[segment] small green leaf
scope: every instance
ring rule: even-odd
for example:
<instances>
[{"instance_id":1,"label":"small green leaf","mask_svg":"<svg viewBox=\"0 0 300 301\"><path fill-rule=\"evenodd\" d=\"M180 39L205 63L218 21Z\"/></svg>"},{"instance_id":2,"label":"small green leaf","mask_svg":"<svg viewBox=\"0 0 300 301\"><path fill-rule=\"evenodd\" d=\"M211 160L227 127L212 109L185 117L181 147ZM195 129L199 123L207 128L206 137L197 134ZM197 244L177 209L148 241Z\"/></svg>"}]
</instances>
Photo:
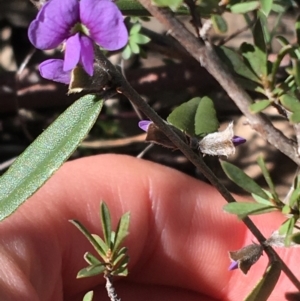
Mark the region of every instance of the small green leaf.
<instances>
[{"instance_id":1,"label":"small green leaf","mask_svg":"<svg viewBox=\"0 0 300 301\"><path fill-rule=\"evenodd\" d=\"M130 30L130 36L133 35L137 34L141 29L141 27L142 27L140 23L135 23L137 24L134 24Z\"/></svg>"},{"instance_id":2,"label":"small green leaf","mask_svg":"<svg viewBox=\"0 0 300 301\"><path fill-rule=\"evenodd\" d=\"M135 34L135 35L131 37L131 41L135 43L140 45L143 44L148 44L146 43L150 42L151 39L148 37L142 34Z\"/></svg>"},{"instance_id":3,"label":"small green leaf","mask_svg":"<svg viewBox=\"0 0 300 301\"><path fill-rule=\"evenodd\" d=\"M292 112L295 112L300 111L300 104L299 100L295 97L287 94L284 94L279 98L282 105L288 110Z\"/></svg>"},{"instance_id":4,"label":"small green leaf","mask_svg":"<svg viewBox=\"0 0 300 301\"><path fill-rule=\"evenodd\" d=\"M202 136L210 133L217 132L218 128L219 128L219 124L213 102L209 97L205 96L206 97L202 97L200 102L197 108L195 116L195 132L196 136Z\"/></svg>"},{"instance_id":5,"label":"small green leaf","mask_svg":"<svg viewBox=\"0 0 300 301\"><path fill-rule=\"evenodd\" d=\"M277 204L278 202L279 204L279 200L277 192L276 192L274 184L272 180L269 172L267 168L264 160L262 156L259 156L257 160L257 162L267 183L274 198Z\"/></svg>"},{"instance_id":6,"label":"small green leaf","mask_svg":"<svg viewBox=\"0 0 300 301\"><path fill-rule=\"evenodd\" d=\"M122 57L125 61L126 60L130 58L132 53L131 50L130 46L128 43L125 48L122 52Z\"/></svg>"},{"instance_id":7,"label":"small green leaf","mask_svg":"<svg viewBox=\"0 0 300 301\"><path fill-rule=\"evenodd\" d=\"M263 100L260 100L256 102L251 105L250 104L250 109L252 113L258 113L262 111L268 107L272 104L272 101L271 101L267 99Z\"/></svg>"},{"instance_id":8,"label":"small green leaf","mask_svg":"<svg viewBox=\"0 0 300 301\"><path fill-rule=\"evenodd\" d=\"M88 240L92 245L98 253L102 258L106 258L106 253L97 242L93 236L79 221L73 220L69 220L72 224L78 228Z\"/></svg>"},{"instance_id":9,"label":"small green leaf","mask_svg":"<svg viewBox=\"0 0 300 301\"><path fill-rule=\"evenodd\" d=\"M293 216L287 220L280 226L279 230L279 234L283 235L285 236L285 240L284 243L287 248L290 245L295 224L297 221L297 217Z\"/></svg>"},{"instance_id":10,"label":"small green leaf","mask_svg":"<svg viewBox=\"0 0 300 301\"><path fill-rule=\"evenodd\" d=\"M244 14L251 11L256 10L259 6L259 2L257 1L247 1L249 2L239 3L235 4L230 7L231 12L233 13Z\"/></svg>"},{"instance_id":11,"label":"small green leaf","mask_svg":"<svg viewBox=\"0 0 300 301\"><path fill-rule=\"evenodd\" d=\"M101 264L89 266L80 270L77 275L76 278L83 278L96 276L102 273L103 273L106 268L106 266L104 264L100 263Z\"/></svg>"},{"instance_id":12,"label":"small green leaf","mask_svg":"<svg viewBox=\"0 0 300 301\"><path fill-rule=\"evenodd\" d=\"M259 48L256 46L244 42L241 46L240 50L241 50L242 54L247 61L249 65L257 76L262 79L267 76L267 53L263 51Z\"/></svg>"},{"instance_id":13,"label":"small green leaf","mask_svg":"<svg viewBox=\"0 0 300 301\"><path fill-rule=\"evenodd\" d=\"M112 232L111 225L111 219L109 210L105 202L101 202L100 207L100 211L101 223L104 235L104 240L106 245L109 246L111 245L111 230Z\"/></svg>"},{"instance_id":14,"label":"small green leaf","mask_svg":"<svg viewBox=\"0 0 300 301\"><path fill-rule=\"evenodd\" d=\"M94 291L91 291L87 292L84 296L83 301L92 301L94 293L92 292Z\"/></svg>"},{"instance_id":15,"label":"small green leaf","mask_svg":"<svg viewBox=\"0 0 300 301\"><path fill-rule=\"evenodd\" d=\"M129 43L131 50L131 52L135 54L139 54L140 50L140 48L131 38L129 42Z\"/></svg>"},{"instance_id":16,"label":"small green leaf","mask_svg":"<svg viewBox=\"0 0 300 301\"><path fill-rule=\"evenodd\" d=\"M69 157L85 137L95 122L101 110L103 103L102 99L99 101L96 96L86 95L78 100L73 104L52 123L24 152L18 157L10 168L0 179L0 221L7 217L12 213L46 182L53 174Z\"/></svg>"},{"instance_id":17,"label":"small green leaf","mask_svg":"<svg viewBox=\"0 0 300 301\"><path fill-rule=\"evenodd\" d=\"M175 108L167 118L167 121L175 127L179 129L184 132L186 132L191 136L195 136L195 119L196 111L200 102L201 98L197 97L196 97L186 102Z\"/></svg>"},{"instance_id":18,"label":"small green leaf","mask_svg":"<svg viewBox=\"0 0 300 301\"><path fill-rule=\"evenodd\" d=\"M165 7L169 7L174 11L181 5L183 1L181 0L153 0L154 4L158 5L156 6Z\"/></svg>"},{"instance_id":19,"label":"small green leaf","mask_svg":"<svg viewBox=\"0 0 300 301\"><path fill-rule=\"evenodd\" d=\"M251 193L253 194L251 194L254 200L258 203L268 205L273 205L270 200L266 200L266 199L259 197L261 196L256 196L258 195ZM264 191L266 192L265 189Z\"/></svg>"},{"instance_id":20,"label":"small green leaf","mask_svg":"<svg viewBox=\"0 0 300 301\"><path fill-rule=\"evenodd\" d=\"M102 250L103 248L104 253L107 255L110 249L110 245L107 245L104 241L100 236L96 234L92 234L93 237L97 243L101 248ZM113 232L113 230L111 233L111 237Z\"/></svg>"},{"instance_id":21,"label":"small green leaf","mask_svg":"<svg viewBox=\"0 0 300 301\"><path fill-rule=\"evenodd\" d=\"M235 183L246 191L250 193L253 193L259 196L264 199L268 199L268 196L258 184L251 178L240 169L232 164L228 162L224 161L221 161L221 164L222 168L228 177Z\"/></svg>"},{"instance_id":22,"label":"small green leaf","mask_svg":"<svg viewBox=\"0 0 300 301\"><path fill-rule=\"evenodd\" d=\"M272 8L273 2L273 0L260 0L260 10L264 13L267 18L270 13Z\"/></svg>"},{"instance_id":23,"label":"small green leaf","mask_svg":"<svg viewBox=\"0 0 300 301\"><path fill-rule=\"evenodd\" d=\"M243 300L246 301L264 301L268 300L268 299L275 287L277 283L281 273L281 263L278 261L272 261L268 266L264 274L250 294Z\"/></svg>"},{"instance_id":24,"label":"small green leaf","mask_svg":"<svg viewBox=\"0 0 300 301\"><path fill-rule=\"evenodd\" d=\"M295 80L297 87L300 87L300 63L298 59L292 59L293 63L293 72Z\"/></svg>"},{"instance_id":25,"label":"small green leaf","mask_svg":"<svg viewBox=\"0 0 300 301\"><path fill-rule=\"evenodd\" d=\"M96 265L101 263L98 258L97 258L89 252L87 252L84 254L84 258L86 262L90 265Z\"/></svg>"},{"instance_id":26,"label":"small green leaf","mask_svg":"<svg viewBox=\"0 0 300 301\"><path fill-rule=\"evenodd\" d=\"M113 247L112 246L112 250L113 254L117 252L118 252L122 243L128 234L128 230L130 221L130 213L128 212L124 214L119 221L116 232L116 234Z\"/></svg>"},{"instance_id":27,"label":"small green leaf","mask_svg":"<svg viewBox=\"0 0 300 301\"><path fill-rule=\"evenodd\" d=\"M234 203L231 203L227 204L222 208L227 212L233 214L238 215L239 218L242 219L249 215L256 215L271 212L277 210L277 207L269 205L262 204L256 203L243 203L238 202Z\"/></svg>"},{"instance_id":28,"label":"small green leaf","mask_svg":"<svg viewBox=\"0 0 300 301\"><path fill-rule=\"evenodd\" d=\"M128 250L126 247L122 247L115 255L113 259L113 264L114 266L118 266L123 258L124 256L128 256L126 254Z\"/></svg>"},{"instance_id":29,"label":"small green leaf","mask_svg":"<svg viewBox=\"0 0 300 301\"><path fill-rule=\"evenodd\" d=\"M263 26L266 24L262 24L263 22L263 18L259 16L261 15L258 12L257 17L257 19L254 25L253 30L253 37L255 46L259 48L261 51L266 52L267 47L266 46L266 41L264 33Z\"/></svg>"},{"instance_id":30,"label":"small green leaf","mask_svg":"<svg viewBox=\"0 0 300 301\"><path fill-rule=\"evenodd\" d=\"M129 260L128 256L124 256L126 257L123 257L119 264L119 267L118 268L113 270L112 273L112 275L123 276L127 276L128 274L128 270L127 268Z\"/></svg>"},{"instance_id":31,"label":"small green leaf","mask_svg":"<svg viewBox=\"0 0 300 301\"><path fill-rule=\"evenodd\" d=\"M221 60L225 63L228 67L239 75L257 83L260 83L260 80L254 73L245 63L242 56L240 55L235 51L227 47L223 46L219 47L216 47L216 51Z\"/></svg>"},{"instance_id":32,"label":"small green leaf","mask_svg":"<svg viewBox=\"0 0 300 301\"><path fill-rule=\"evenodd\" d=\"M295 204L299 201L300 197L300 188L296 188L292 193L289 200L289 205L292 209L293 208Z\"/></svg>"},{"instance_id":33,"label":"small green leaf","mask_svg":"<svg viewBox=\"0 0 300 301\"><path fill-rule=\"evenodd\" d=\"M212 14L211 16L211 20L214 28L216 32L221 33L223 34L227 32L228 28L226 20L220 15L216 14Z\"/></svg>"}]
</instances>

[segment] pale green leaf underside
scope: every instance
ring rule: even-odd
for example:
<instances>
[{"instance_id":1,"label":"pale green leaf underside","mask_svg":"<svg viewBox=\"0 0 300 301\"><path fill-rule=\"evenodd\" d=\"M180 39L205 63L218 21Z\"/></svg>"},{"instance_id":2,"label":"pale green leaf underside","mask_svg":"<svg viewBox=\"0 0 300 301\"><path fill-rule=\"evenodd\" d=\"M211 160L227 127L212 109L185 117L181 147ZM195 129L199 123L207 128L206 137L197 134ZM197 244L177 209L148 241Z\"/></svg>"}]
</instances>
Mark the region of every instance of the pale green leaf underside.
<instances>
[{"instance_id":1,"label":"pale green leaf underside","mask_svg":"<svg viewBox=\"0 0 300 301\"><path fill-rule=\"evenodd\" d=\"M0 220L2 220L12 213L29 197L48 180L51 176L70 156L84 138L95 122L101 110L103 103L102 101L97 101L95 96L87 95L78 100L72 105L62 114L21 154L10 168L0 179Z\"/></svg>"}]
</instances>

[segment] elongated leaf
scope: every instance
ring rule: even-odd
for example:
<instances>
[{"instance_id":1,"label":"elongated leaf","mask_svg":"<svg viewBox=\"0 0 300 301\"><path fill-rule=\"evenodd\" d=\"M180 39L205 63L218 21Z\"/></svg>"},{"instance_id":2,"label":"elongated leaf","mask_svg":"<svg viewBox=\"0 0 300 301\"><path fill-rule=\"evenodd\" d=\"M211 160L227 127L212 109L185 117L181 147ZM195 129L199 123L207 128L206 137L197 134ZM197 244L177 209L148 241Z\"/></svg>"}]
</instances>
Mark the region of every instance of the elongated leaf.
<instances>
[{"instance_id":1,"label":"elongated leaf","mask_svg":"<svg viewBox=\"0 0 300 301\"><path fill-rule=\"evenodd\" d=\"M73 152L84 138L95 122L102 108L103 101L97 101L96 96L88 95L79 99L62 114L20 155L10 168L0 179L0 220L2 220L12 213L29 197L43 185Z\"/></svg>"},{"instance_id":2,"label":"elongated leaf","mask_svg":"<svg viewBox=\"0 0 300 301\"><path fill-rule=\"evenodd\" d=\"M118 224L117 231L116 229L116 234L112 251L114 255L119 249L122 243L128 234L128 231L130 219L130 214L131 213L127 212L121 218Z\"/></svg>"},{"instance_id":3,"label":"elongated leaf","mask_svg":"<svg viewBox=\"0 0 300 301\"><path fill-rule=\"evenodd\" d=\"M241 46L241 48L240 49L244 57L247 61L249 65L257 76L262 79L267 76L267 53L262 50L258 47L244 42Z\"/></svg>"},{"instance_id":4,"label":"elongated leaf","mask_svg":"<svg viewBox=\"0 0 300 301\"><path fill-rule=\"evenodd\" d=\"M289 200L289 205L292 209L294 205L298 202L299 202L300 196L300 188L296 188L292 193Z\"/></svg>"},{"instance_id":5,"label":"elongated leaf","mask_svg":"<svg viewBox=\"0 0 300 301\"><path fill-rule=\"evenodd\" d=\"M195 118L195 134L198 136L203 136L201 135L212 133L217 131L219 127L219 123L216 114L213 101L208 97L204 96L206 97L201 98L201 100L196 111Z\"/></svg>"},{"instance_id":6,"label":"elongated leaf","mask_svg":"<svg viewBox=\"0 0 300 301\"><path fill-rule=\"evenodd\" d=\"M270 263L265 272L263 276L252 291L244 300L245 301L265 301L267 300L274 289L279 278L281 273L281 263L277 261L273 261L275 262Z\"/></svg>"},{"instance_id":7,"label":"elongated leaf","mask_svg":"<svg viewBox=\"0 0 300 301\"><path fill-rule=\"evenodd\" d=\"M104 202L101 202L100 209L100 211L101 223L104 235L104 240L107 246L110 246L111 244L111 230L112 232L111 225L111 219L109 210L107 206Z\"/></svg>"},{"instance_id":8,"label":"elongated leaf","mask_svg":"<svg viewBox=\"0 0 300 301\"><path fill-rule=\"evenodd\" d=\"M292 112L295 112L300 111L300 101L295 97L291 95L285 94L281 96L280 99L281 104L288 110Z\"/></svg>"},{"instance_id":9,"label":"elongated leaf","mask_svg":"<svg viewBox=\"0 0 300 301\"><path fill-rule=\"evenodd\" d=\"M104 264L100 263L101 264L89 266L80 270L77 275L76 278L82 278L95 276L100 274L104 272L105 268L106 268Z\"/></svg>"},{"instance_id":10,"label":"elongated leaf","mask_svg":"<svg viewBox=\"0 0 300 301\"><path fill-rule=\"evenodd\" d=\"M297 44L300 45L300 17L299 15L295 24L296 35L297 39Z\"/></svg>"},{"instance_id":11,"label":"elongated leaf","mask_svg":"<svg viewBox=\"0 0 300 301\"><path fill-rule=\"evenodd\" d=\"M251 112L253 113L257 113L262 111L271 105L272 102L270 100L266 99L265 100L261 100L252 104L250 107Z\"/></svg>"},{"instance_id":12,"label":"elongated leaf","mask_svg":"<svg viewBox=\"0 0 300 301\"><path fill-rule=\"evenodd\" d=\"M290 119L289 117L290 122L295 123L300 123L300 111L295 111L290 117Z\"/></svg>"},{"instance_id":13,"label":"elongated leaf","mask_svg":"<svg viewBox=\"0 0 300 301\"><path fill-rule=\"evenodd\" d=\"M290 245L293 231L294 229L295 223L297 222L297 218L294 216L293 216L287 220L280 226L279 230L279 234L284 235L285 235L285 239L284 243L287 248Z\"/></svg>"},{"instance_id":14,"label":"elongated leaf","mask_svg":"<svg viewBox=\"0 0 300 301\"><path fill-rule=\"evenodd\" d=\"M182 104L173 110L171 114L167 117L167 121L174 126L182 131L187 133L192 136L195 136L195 117L196 111L201 99L198 97L196 97Z\"/></svg>"},{"instance_id":15,"label":"elongated leaf","mask_svg":"<svg viewBox=\"0 0 300 301\"><path fill-rule=\"evenodd\" d=\"M259 156L257 160L258 165L259 165L263 175L269 187L272 194L276 201L277 202L279 202L279 199L276 191L275 188L274 184L272 180L269 172L267 168L264 160L262 156Z\"/></svg>"},{"instance_id":16,"label":"elongated leaf","mask_svg":"<svg viewBox=\"0 0 300 301\"><path fill-rule=\"evenodd\" d=\"M256 196L258 195L251 193L253 194L251 194L254 199L257 203L268 205L273 205L273 203L269 200L272 199L272 195L268 192L264 190L263 190L266 194L270 194L269 198L268 200L260 197L261 196Z\"/></svg>"},{"instance_id":17,"label":"elongated leaf","mask_svg":"<svg viewBox=\"0 0 300 301\"><path fill-rule=\"evenodd\" d=\"M259 2L257 1L247 1L249 2L242 3L238 3L231 6L230 9L232 13L236 13L243 14L254 10L258 8L259 6Z\"/></svg>"},{"instance_id":18,"label":"elongated leaf","mask_svg":"<svg viewBox=\"0 0 300 301\"><path fill-rule=\"evenodd\" d=\"M240 169L232 164L225 161L221 161L221 165L224 171L229 178L235 183L246 191L252 193L256 194L264 199L268 199L268 196L258 184Z\"/></svg>"},{"instance_id":19,"label":"elongated leaf","mask_svg":"<svg viewBox=\"0 0 300 301\"><path fill-rule=\"evenodd\" d=\"M226 33L228 29L228 27L225 19L220 15L216 14L212 14L211 17L212 23L214 28L216 32L222 33Z\"/></svg>"},{"instance_id":20,"label":"elongated leaf","mask_svg":"<svg viewBox=\"0 0 300 301\"><path fill-rule=\"evenodd\" d=\"M266 24L262 24L264 21L263 16L259 16L262 15L258 13L257 15L258 17L253 28L253 37L255 46L259 48L261 51L266 52L267 47L266 46L266 39L264 33L263 26Z\"/></svg>"},{"instance_id":21,"label":"elongated leaf","mask_svg":"<svg viewBox=\"0 0 300 301\"><path fill-rule=\"evenodd\" d=\"M87 292L84 296L83 301L92 301L94 293L92 292L94 291L91 291Z\"/></svg>"},{"instance_id":22,"label":"elongated leaf","mask_svg":"<svg viewBox=\"0 0 300 301\"><path fill-rule=\"evenodd\" d=\"M259 78L245 63L242 56L240 55L235 51L227 47L223 46L221 47L216 47L216 51L221 60L225 62L228 67L239 75L257 83L261 83Z\"/></svg>"},{"instance_id":23,"label":"elongated leaf","mask_svg":"<svg viewBox=\"0 0 300 301\"><path fill-rule=\"evenodd\" d=\"M72 224L78 228L88 240L92 245L98 253L102 258L106 258L106 254L105 252L97 242L93 236L79 221L73 220L69 220Z\"/></svg>"},{"instance_id":24,"label":"elongated leaf","mask_svg":"<svg viewBox=\"0 0 300 301\"><path fill-rule=\"evenodd\" d=\"M227 204L222 208L227 212L233 214L238 215L239 218L242 219L249 215L256 215L274 211L278 209L274 206L267 205L258 203L242 203L238 202L236 203L231 203Z\"/></svg>"},{"instance_id":25,"label":"elongated leaf","mask_svg":"<svg viewBox=\"0 0 300 301\"><path fill-rule=\"evenodd\" d=\"M90 265L96 265L101 263L98 258L97 258L89 252L87 252L84 254L84 258L86 262Z\"/></svg>"},{"instance_id":26,"label":"elongated leaf","mask_svg":"<svg viewBox=\"0 0 300 301\"><path fill-rule=\"evenodd\" d=\"M106 255L108 253L110 249L110 245L107 245L104 241L100 236L96 234L92 234L92 236L99 245Z\"/></svg>"},{"instance_id":27,"label":"elongated leaf","mask_svg":"<svg viewBox=\"0 0 300 301\"><path fill-rule=\"evenodd\" d=\"M113 258L113 265L116 266L120 263L124 256L128 256L126 254L128 250L126 247L122 247L116 254L116 256L113 256L116 258Z\"/></svg>"},{"instance_id":28,"label":"elongated leaf","mask_svg":"<svg viewBox=\"0 0 300 301\"><path fill-rule=\"evenodd\" d=\"M119 267L116 269L112 271L112 275L125 276L129 275L128 274L128 268L127 268L129 260L128 256L124 257L123 257L119 264Z\"/></svg>"},{"instance_id":29,"label":"elongated leaf","mask_svg":"<svg viewBox=\"0 0 300 301\"><path fill-rule=\"evenodd\" d=\"M273 0L260 0L260 7L261 5L260 10L266 15L264 16L268 16L271 11L273 3Z\"/></svg>"}]
</instances>

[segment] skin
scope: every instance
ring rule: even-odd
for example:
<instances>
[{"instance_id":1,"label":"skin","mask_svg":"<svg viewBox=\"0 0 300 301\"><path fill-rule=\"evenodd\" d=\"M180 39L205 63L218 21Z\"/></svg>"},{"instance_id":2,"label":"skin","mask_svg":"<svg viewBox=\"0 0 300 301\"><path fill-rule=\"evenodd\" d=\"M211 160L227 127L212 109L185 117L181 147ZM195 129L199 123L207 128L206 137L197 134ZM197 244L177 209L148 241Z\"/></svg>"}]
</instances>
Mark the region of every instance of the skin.
<instances>
[{"instance_id":1,"label":"skin","mask_svg":"<svg viewBox=\"0 0 300 301\"><path fill-rule=\"evenodd\" d=\"M222 206L226 203L214 188L172 169L139 159L117 155L102 155L77 160L66 164L33 196L12 215L0 224L0 300L8 301L82 300L83 294L89 290L95 290L94 300L108 300L102 276L76 280L76 273L87 265L82 258L86 250L95 253L84 237L68 220L73 219L79 220L93 233L101 234L99 218L99 200L105 200L111 212L114 228L119 217L127 211L131 212L130 234L124 243L129 249L130 260L128 277L119 279L113 284L122 300L170 300L174 301L185 300L222 300L239 301L243 299L262 275L267 263L267 255L262 256L245 277L239 270L228 271L229 261L228 251L239 249L255 240L249 231L235 216L222 212ZM267 237L284 219L280 214L270 213L252 219ZM285 249L277 248L278 252L297 277L300 278L299 261L299 248ZM283 294L297 290L283 273L269 301L286 300Z\"/></svg>"}]
</instances>

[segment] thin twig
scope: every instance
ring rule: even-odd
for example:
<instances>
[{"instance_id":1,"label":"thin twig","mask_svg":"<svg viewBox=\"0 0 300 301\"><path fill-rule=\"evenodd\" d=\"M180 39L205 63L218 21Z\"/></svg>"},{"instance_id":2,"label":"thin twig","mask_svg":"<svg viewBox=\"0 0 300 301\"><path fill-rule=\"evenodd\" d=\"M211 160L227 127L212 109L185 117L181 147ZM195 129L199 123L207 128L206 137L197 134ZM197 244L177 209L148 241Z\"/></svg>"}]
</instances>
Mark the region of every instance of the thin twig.
<instances>
[{"instance_id":1,"label":"thin twig","mask_svg":"<svg viewBox=\"0 0 300 301\"><path fill-rule=\"evenodd\" d=\"M112 282L112 276L109 274L104 274L104 278L106 279L106 284L105 286L109 297L111 301L121 301L120 297L119 299L118 297L115 289Z\"/></svg>"},{"instance_id":2,"label":"thin twig","mask_svg":"<svg viewBox=\"0 0 300 301\"><path fill-rule=\"evenodd\" d=\"M197 167L210 182L215 187L228 203L236 202L225 186L221 183L215 175L204 162L202 157L201 157L192 150L190 146L185 143L172 129L147 103L131 86L115 67L107 60L103 54L98 53L97 61L107 72L111 74L112 80L114 81L117 91L125 96L136 105L139 110L145 114L148 118L152 120L155 124L174 144L186 157L190 161ZM249 217L243 219L244 223L264 248L265 251L269 258L275 258L282 263L282 269L290 280L297 288L300 292L300 284L298 280L295 276L274 250L269 246L265 246L264 243L266 240L265 238Z\"/></svg>"},{"instance_id":3,"label":"thin twig","mask_svg":"<svg viewBox=\"0 0 300 301\"><path fill-rule=\"evenodd\" d=\"M172 15L168 9L156 7L152 5L151 0L139 0L142 5L157 19L162 23L171 34L189 52L191 56L201 63L207 70L219 83L239 108L248 120L248 122L254 130L255 130L266 140L295 162L296 164L300 165L300 159L297 152L297 146L295 142L287 138L282 132L275 128L268 118L263 114L252 114L249 109L249 106L254 102L251 98L241 86L236 81L234 77L216 54L211 44L207 41L204 43L200 42L196 37L192 35L180 21Z\"/></svg>"}]
</instances>

